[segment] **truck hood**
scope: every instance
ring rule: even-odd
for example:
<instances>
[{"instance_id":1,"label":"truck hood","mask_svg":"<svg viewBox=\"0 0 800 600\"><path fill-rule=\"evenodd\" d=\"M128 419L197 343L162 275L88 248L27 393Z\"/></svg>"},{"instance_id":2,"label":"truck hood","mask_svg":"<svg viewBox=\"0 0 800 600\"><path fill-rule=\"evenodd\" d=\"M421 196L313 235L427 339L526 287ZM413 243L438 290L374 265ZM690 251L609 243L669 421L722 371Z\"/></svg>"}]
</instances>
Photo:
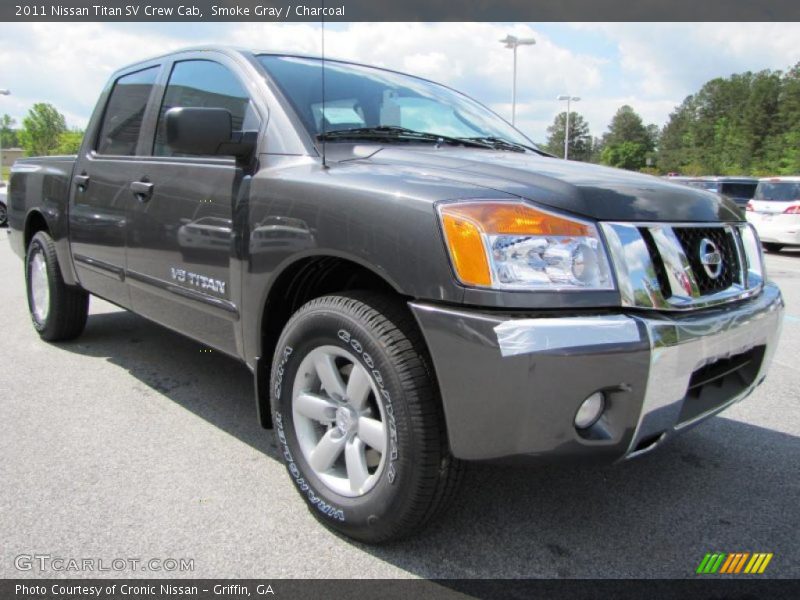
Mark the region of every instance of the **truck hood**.
<instances>
[{"instance_id":1,"label":"truck hood","mask_svg":"<svg viewBox=\"0 0 800 600\"><path fill-rule=\"evenodd\" d=\"M367 162L398 168L399 175L447 179L488 189L485 197L491 198L492 190L521 197L552 208L599 220L697 222L742 221L743 217L734 202L716 194L666 181L653 176L579 162L568 161L534 154L453 147L413 146L353 146L337 144L335 160Z\"/></svg>"}]
</instances>

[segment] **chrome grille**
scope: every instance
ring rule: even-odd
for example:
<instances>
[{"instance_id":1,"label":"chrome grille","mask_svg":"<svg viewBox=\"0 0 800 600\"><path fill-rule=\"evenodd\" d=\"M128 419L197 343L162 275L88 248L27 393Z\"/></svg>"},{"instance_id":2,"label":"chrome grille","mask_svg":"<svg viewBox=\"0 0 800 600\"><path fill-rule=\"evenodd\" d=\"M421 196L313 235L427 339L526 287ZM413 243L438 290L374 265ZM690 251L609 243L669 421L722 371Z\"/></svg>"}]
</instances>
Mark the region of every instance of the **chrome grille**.
<instances>
[{"instance_id":1,"label":"chrome grille","mask_svg":"<svg viewBox=\"0 0 800 600\"><path fill-rule=\"evenodd\" d=\"M748 224L638 223L602 223L601 227L607 241L624 306L665 310L683 310L715 305L748 297L758 293L763 283L763 268L757 236Z\"/></svg>"},{"instance_id":2,"label":"chrome grille","mask_svg":"<svg viewBox=\"0 0 800 600\"><path fill-rule=\"evenodd\" d=\"M711 294L725 290L735 283L741 283L740 265L738 258L737 243L733 228L725 227L675 227L674 231L690 264L701 295ZM710 240L720 252L722 260L719 274L715 277L710 276L701 261L701 244L705 240Z\"/></svg>"}]
</instances>

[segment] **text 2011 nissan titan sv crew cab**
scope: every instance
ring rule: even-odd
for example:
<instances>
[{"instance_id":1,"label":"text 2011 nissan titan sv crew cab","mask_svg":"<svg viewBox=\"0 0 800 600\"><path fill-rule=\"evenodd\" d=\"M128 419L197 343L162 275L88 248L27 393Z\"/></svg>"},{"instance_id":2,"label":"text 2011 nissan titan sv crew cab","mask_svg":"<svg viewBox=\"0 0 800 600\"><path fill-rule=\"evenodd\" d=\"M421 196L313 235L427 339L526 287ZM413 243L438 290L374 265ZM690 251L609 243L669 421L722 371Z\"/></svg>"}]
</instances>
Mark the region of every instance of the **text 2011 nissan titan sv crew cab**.
<instances>
[{"instance_id":1,"label":"text 2011 nissan titan sv crew cab","mask_svg":"<svg viewBox=\"0 0 800 600\"><path fill-rule=\"evenodd\" d=\"M260 422L276 431L280 454L297 489L320 520L354 538L377 543L414 532L441 511L455 488L464 460L619 460L646 453L667 439L746 396L764 379L779 333L784 304L777 286L766 281L759 240L733 204L717 195L634 173L560 160L537 150L527 138L481 104L447 87L396 72L333 60L323 62L313 58L210 47L183 51L132 65L114 74L99 100L78 156L23 159L12 168L8 211L12 245L24 261L32 324L46 341L68 340L82 333L91 293L244 361L254 374Z\"/></svg>"}]
</instances>

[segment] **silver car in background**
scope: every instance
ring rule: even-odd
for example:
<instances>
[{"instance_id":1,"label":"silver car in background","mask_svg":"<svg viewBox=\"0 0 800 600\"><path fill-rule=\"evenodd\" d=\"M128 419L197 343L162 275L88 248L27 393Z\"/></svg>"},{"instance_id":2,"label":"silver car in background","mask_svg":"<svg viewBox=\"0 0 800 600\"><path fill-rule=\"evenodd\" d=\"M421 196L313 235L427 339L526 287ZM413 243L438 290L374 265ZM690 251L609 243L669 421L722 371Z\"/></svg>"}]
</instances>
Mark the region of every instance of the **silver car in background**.
<instances>
[{"instance_id":1,"label":"silver car in background","mask_svg":"<svg viewBox=\"0 0 800 600\"><path fill-rule=\"evenodd\" d=\"M678 176L668 178L671 181L721 194L731 199L739 206L744 209L749 201L753 198L759 181L757 178L741 176L719 176L685 177Z\"/></svg>"}]
</instances>

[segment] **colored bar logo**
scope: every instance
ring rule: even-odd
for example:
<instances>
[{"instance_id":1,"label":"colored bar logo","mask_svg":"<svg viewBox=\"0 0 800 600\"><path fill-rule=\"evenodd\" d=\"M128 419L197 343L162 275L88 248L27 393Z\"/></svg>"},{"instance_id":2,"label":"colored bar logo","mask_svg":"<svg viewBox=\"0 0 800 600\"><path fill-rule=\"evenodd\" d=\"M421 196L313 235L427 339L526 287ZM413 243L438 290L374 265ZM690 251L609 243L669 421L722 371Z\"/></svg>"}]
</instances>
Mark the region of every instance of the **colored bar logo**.
<instances>
[{"instance_id":1,"label":"colored bar logo","mask_svg":"<svg viewBox=\"0 0 800 600\"><path fill-rule=\"evenodd\" d=\"M707 553L697 568L696 574L763 574L769 563L773 557L773 553L755 553L740 552L736 553Z\"/></svg>"}]
</instances>

